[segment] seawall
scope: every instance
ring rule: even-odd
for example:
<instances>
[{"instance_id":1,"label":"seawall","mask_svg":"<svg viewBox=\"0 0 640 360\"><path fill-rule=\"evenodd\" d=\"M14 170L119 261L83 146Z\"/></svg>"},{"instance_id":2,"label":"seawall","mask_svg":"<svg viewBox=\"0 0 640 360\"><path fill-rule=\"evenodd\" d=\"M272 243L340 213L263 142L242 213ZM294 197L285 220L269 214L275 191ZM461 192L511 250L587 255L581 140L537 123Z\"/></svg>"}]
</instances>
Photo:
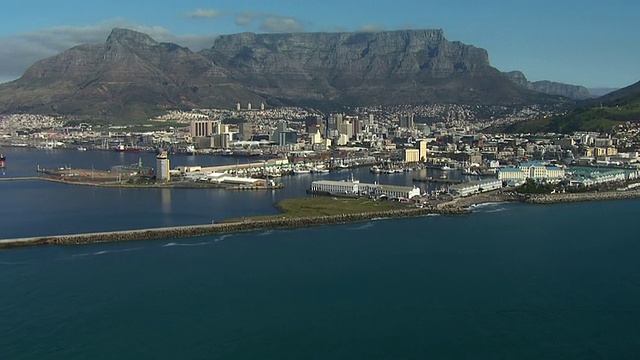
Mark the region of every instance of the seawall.
<instances>
[{"instance_id":1,"label":"seawall","mask_svg":"<svg viewBox=\"0 0 640 360\"><path fill-rule=\"evenodd\" d=\"M106 232L66 235L62 235L26 238L0 240L0 248L7 247L59 244L82 244L157 239L180 238L228 233L287 228L297 228L357 222L381 218L394 218L420 216L430 214L461 215L470 213L469 209L458 207L444 207L439 209L431 208L412 208L375 212L307 217L287 217L265 220L250 220L242 222L225 223L189 226Z\"/></svg>"},{"instance_id":2,"label":"seawall","mask_svg":"<svg viewBox=\"0 0 640 360\"><path fill-rule=\"evenodd\" d=\"M636 190L631 191L601 192L552 194L535 194L522 199L522 202L534 204L549 204L569 202L595 201L606 200L616 200L640 198L640 191Z\"/></svg>"}]
</instances>

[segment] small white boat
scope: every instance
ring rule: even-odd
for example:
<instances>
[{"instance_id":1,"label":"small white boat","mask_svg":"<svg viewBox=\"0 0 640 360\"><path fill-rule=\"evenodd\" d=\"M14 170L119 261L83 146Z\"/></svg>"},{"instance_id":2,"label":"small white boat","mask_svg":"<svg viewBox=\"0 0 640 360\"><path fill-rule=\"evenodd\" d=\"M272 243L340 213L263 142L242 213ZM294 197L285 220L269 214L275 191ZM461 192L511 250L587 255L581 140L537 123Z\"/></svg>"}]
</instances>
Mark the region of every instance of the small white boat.
<instances>
[{"instance_id":1,"label":"small white boat","mask_svg":"<svg viewBox=\"0 0 640 360\"><path fill-rule=\"evenodd\" d=\"M86 151L87 149L88 148L84 147L81 146L76 149L79 151Z\"/></svg>"},{"instance_id":2,"label":"small white boat","mask_svg":"<svg viewBox=\"0 0 640 360\"><path fill-rule=\"evenodd\" d=\"M446 171L450 171L455 169L448 166L449 165L445 165L441 167L441 170Z\"/></svg>"}]
</instances>

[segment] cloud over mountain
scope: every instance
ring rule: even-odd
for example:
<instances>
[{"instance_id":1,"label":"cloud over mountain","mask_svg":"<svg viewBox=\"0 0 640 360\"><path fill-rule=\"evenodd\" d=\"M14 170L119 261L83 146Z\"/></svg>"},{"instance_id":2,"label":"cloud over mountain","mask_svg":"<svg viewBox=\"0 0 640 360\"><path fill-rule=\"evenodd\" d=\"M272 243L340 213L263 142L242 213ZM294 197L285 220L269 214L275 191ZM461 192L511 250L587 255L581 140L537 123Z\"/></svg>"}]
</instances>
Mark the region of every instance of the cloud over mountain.
<instances>
[{"instance_id":1,"label":"cloud over mountain","mask_svg":"<svg viewBox=\"0 0 640 360\"><path fill-rule=\"evenodd\" d=\"M73 26L61 26L8 36L0 37L0 41L3 45L0 49L0 82L7 81L17 78L32 64L41 59L58 54L69 48L82 44L98 44L103 43L113 28L122 27L142 32L149 35L158 41L176 43L196 51L210 47L218 35L176 35L167 29L160 26L143 26L131 23L122 19L114 19L94 25L77 27Z\"/></svg>"}]
</instances>

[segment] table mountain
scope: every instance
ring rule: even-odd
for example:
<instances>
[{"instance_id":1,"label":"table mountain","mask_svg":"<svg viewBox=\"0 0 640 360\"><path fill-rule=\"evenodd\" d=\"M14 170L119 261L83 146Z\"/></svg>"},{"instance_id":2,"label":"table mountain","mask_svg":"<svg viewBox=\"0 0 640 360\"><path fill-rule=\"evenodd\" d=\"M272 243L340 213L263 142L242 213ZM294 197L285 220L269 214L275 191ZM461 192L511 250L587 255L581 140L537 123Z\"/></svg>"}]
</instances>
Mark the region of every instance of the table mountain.
<instances>
[{"instance_id":1,"label":"table mountain","mask_svg":"<svg viewBox=\"0 0 640 360\"><path fill-rule=\"evenodd\" d=\"M338 106L416 104L432 102L452 102L466 104L493 104L528 103L554 100L515 84L490 65L487 52L474 46L446 40L442 30L412 30L360 33L233 34L218 37L211 48L197 53L172 43L158 43L145 34L125 29L114 29L104 44L78 46L32 65L20 79L0 86L0 112L40 112L135 118L145 117L169 108L218 107L231 107L238 102L266 103L273 106L290 105Z\"/></svg>"}]
</instances>

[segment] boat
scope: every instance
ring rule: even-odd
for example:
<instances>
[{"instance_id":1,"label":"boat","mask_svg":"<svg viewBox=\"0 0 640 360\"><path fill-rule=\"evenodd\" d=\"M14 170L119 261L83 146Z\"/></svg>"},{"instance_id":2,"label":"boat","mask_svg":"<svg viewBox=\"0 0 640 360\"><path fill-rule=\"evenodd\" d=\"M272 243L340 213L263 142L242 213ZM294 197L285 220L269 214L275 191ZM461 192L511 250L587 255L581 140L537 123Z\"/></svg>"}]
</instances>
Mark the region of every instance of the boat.
<instances>
[{"instance_id":1,"label":"boat","mask_svg":"<svg viewBox=\"0 0 640 360\"><path fill-rule=\"evenodd\" d=\"M115 151L120 152L125 152L136 153L140 152L140 149L136 147L124 147L126 146L122 144L118 144L114 149Z\"/></svg>"},{"instance_id":2,"label":"boat","mask_svg":"<svg viewBox=\"0 0 640 360\"><path fill-rule=\"evenodd\" d=\"M6 157L2 154L0 154L0 168L5 168L6 164Z\"/></svg>"},{"instance_id":3,"label":"boat","mask_svg":"<svg viewBox=\"0 0 640 360\"><path fill-rule=\"evenodd\" d=\"M381 173L381 169L377 166L375 166L375 165L371 167L370 170L371 173L377 174Z\"/></svg>"},{"instance_id":4,"label":"boat","mask_svg":"<svg viewBox=\"0 0 640 360\"><path fill-rule=\"evenodd\" d=\"M84 147L81 146L76 149L79 151L86 151L87 149L88 148Z\"/></svg>"},{"instance_id":5,"label":"boat","mask_svg":"<svg viewBox=\"0 0 640 360\"><path fill-rule=\"evenodd\" d=\"M329 173L330 171L329 169L323 168L319 168L315 167L311 169L311 172L314 173L322 174L323 173Z\"/></svg>"},{"instance_id":6,"label":"boat","mask_svg":"<svg viewBox=\"0 0 640 360\"><path fill-rule=\"evenodd\" d=\"M304 174L311 173L311 170L307 168L295 168L293 171L294 174Z\"/></svg>"},{"instance_id":7,"label":"boat","mask_svg":"<svg viewBox=\"0 0 640 360\"><path fill-rule=\"evenodd\" d=\"M450 171L455 169L448 166L449 165L445 165L441 167L441 170L446 171Z\"/></svg>"}]
</instances>

